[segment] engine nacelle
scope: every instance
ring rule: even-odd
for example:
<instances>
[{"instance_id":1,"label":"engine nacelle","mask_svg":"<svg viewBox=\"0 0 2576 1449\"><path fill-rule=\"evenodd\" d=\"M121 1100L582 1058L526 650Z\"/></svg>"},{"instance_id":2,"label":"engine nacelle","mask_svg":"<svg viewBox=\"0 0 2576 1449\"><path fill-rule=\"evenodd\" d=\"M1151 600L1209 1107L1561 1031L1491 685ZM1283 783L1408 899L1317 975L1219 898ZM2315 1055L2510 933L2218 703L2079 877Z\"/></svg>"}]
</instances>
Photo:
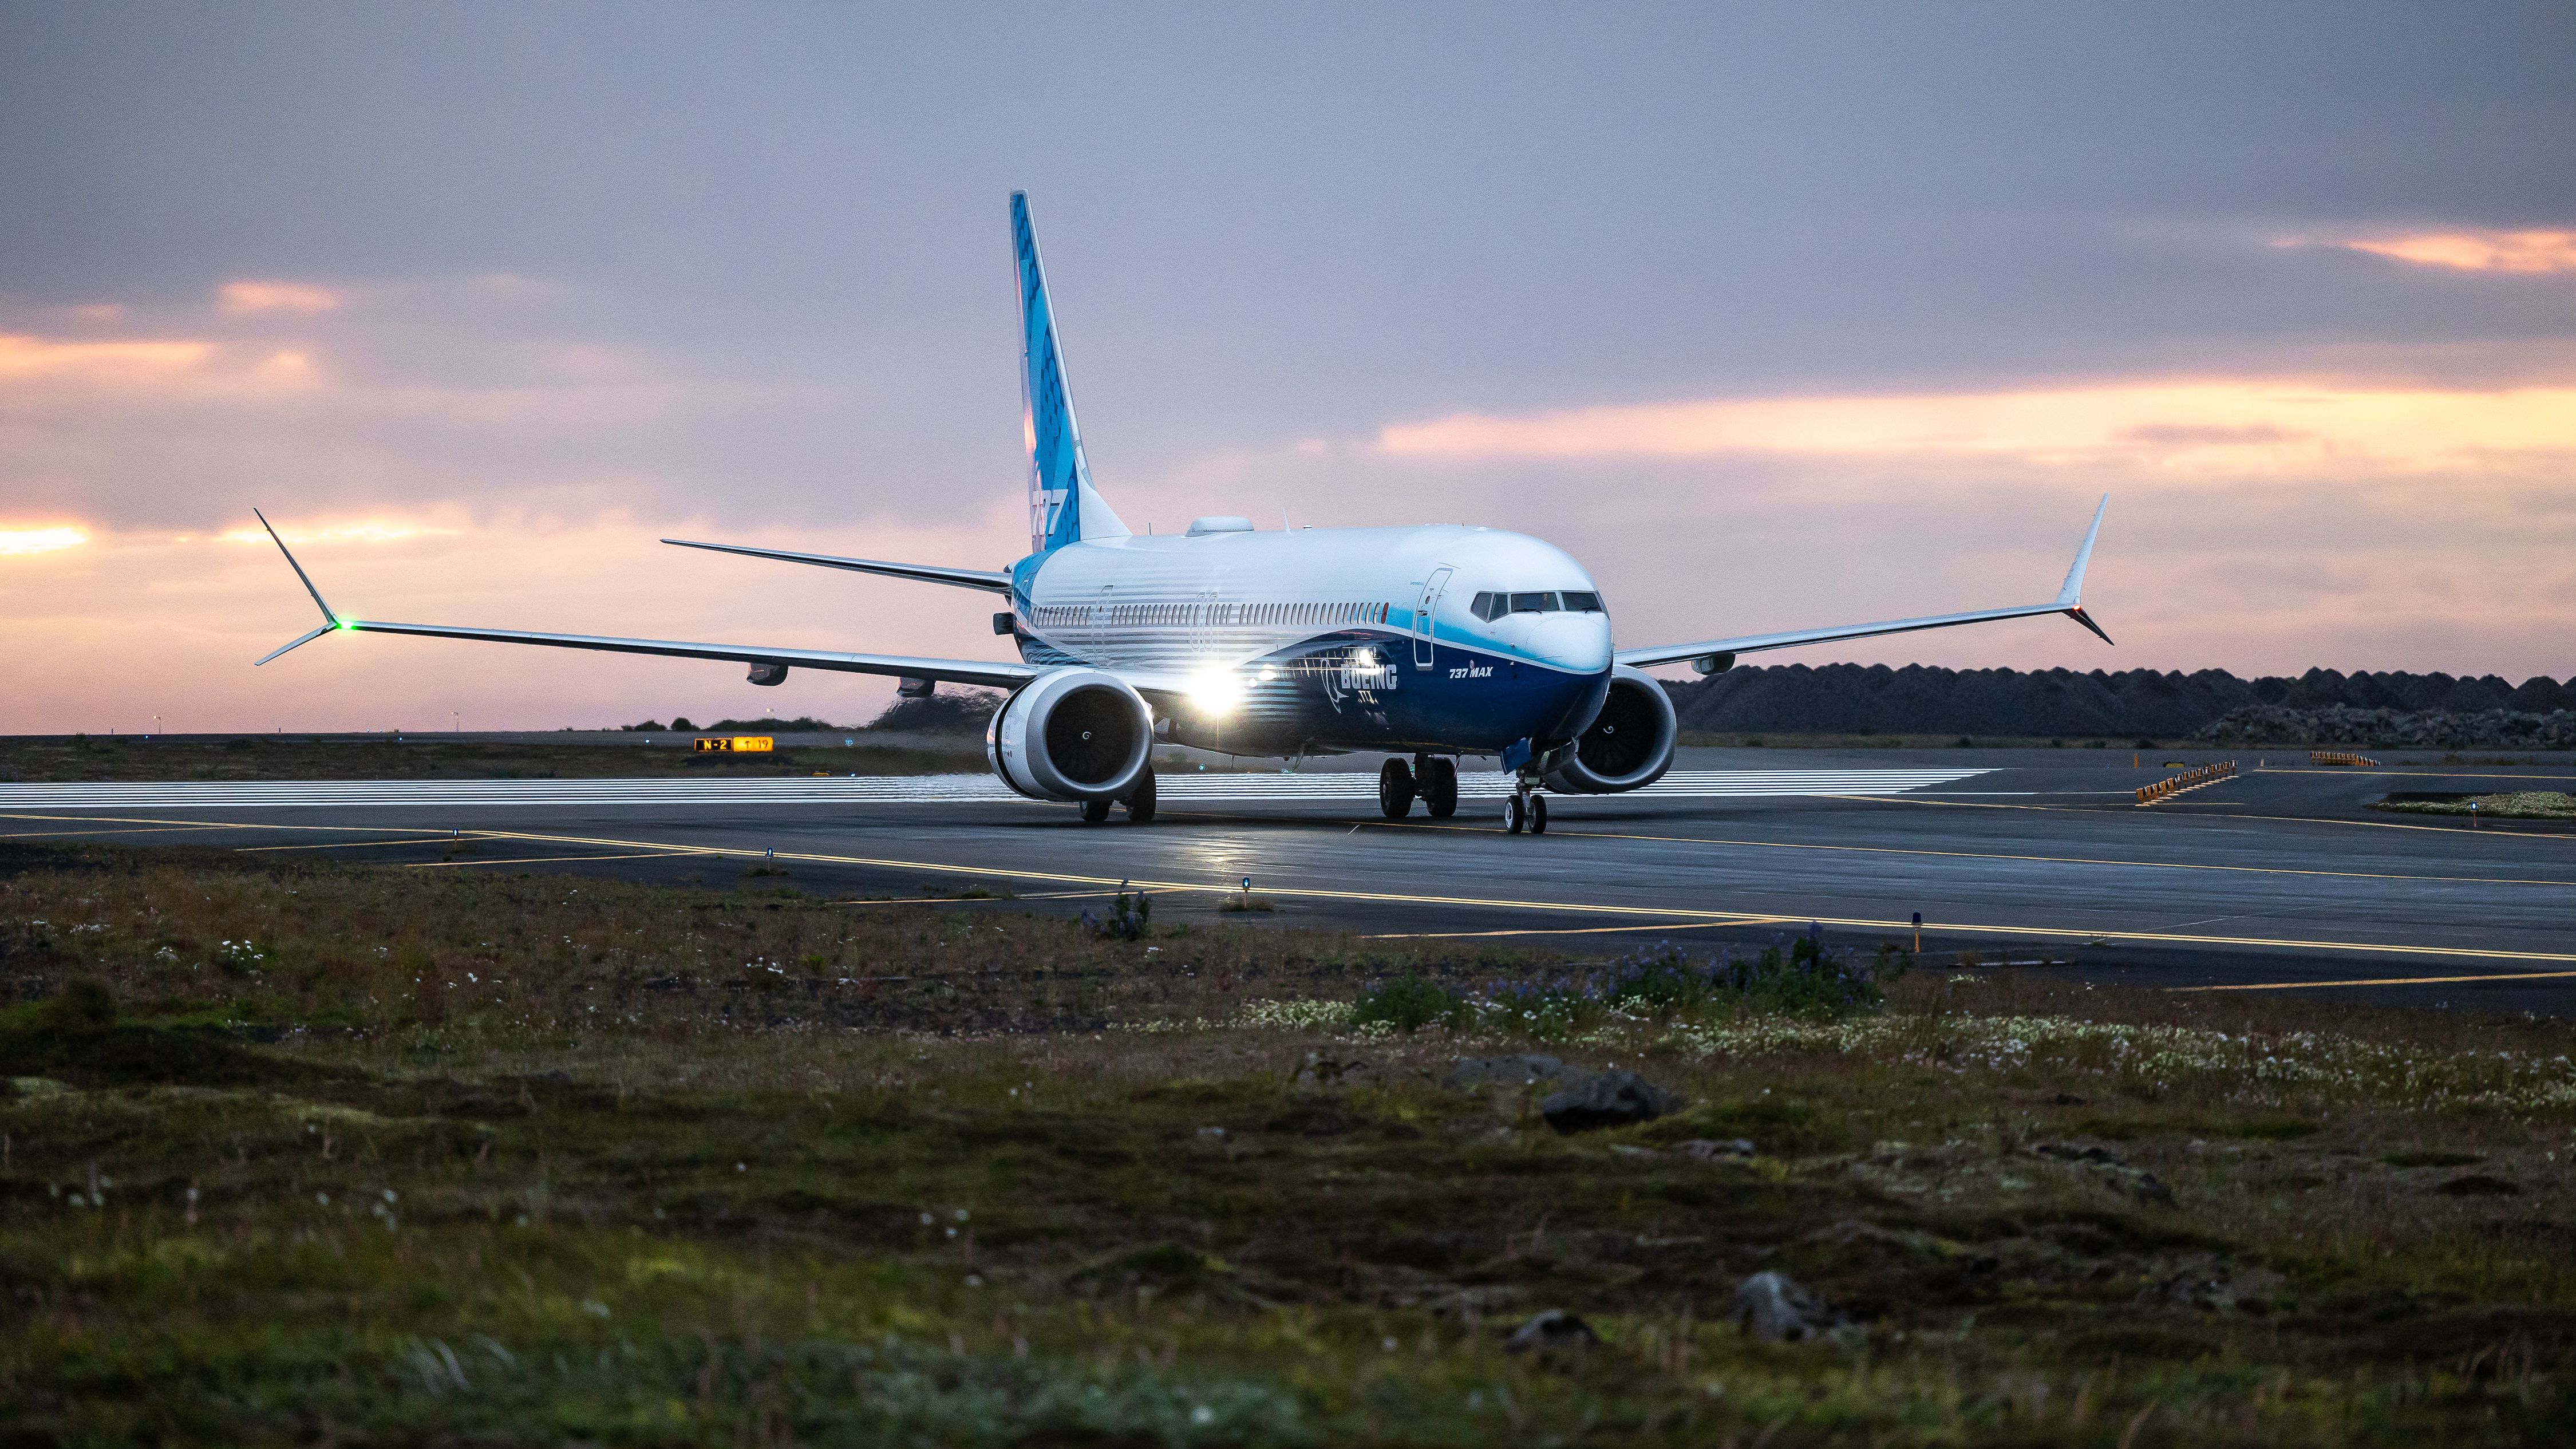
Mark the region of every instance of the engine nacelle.
<instances>
[{"instance_id":1,"label":"engine nacelle","mask_svg":"<svg viewBox=\"0 0 2576 1449\"><path fill-rule=\"evenodd\" d=\"M1661 778L1670 767L1678 731L1677 717L1669 697L1659 682L1633 666L1617 666L1600 710L1577 740L1573 755L1543 779L1547 788L1562 793L1614 793L1639 789Z\"/></svg>"},{"instance_id":2,"label":"engine nacelle","mask_svg":"<svg viewBox=\"0 0 2576 1449\"><path fill-rule=\"evenodd\" d=\"M1046 672L1011 696L993 716L987 730L987 763L1008 787L1029 798L1059 802L1117 800L1130 795L1147 769L1153 738L1152 711L1136 690L1111 673L1075 665Z\"/></svg>"}]
</instances>

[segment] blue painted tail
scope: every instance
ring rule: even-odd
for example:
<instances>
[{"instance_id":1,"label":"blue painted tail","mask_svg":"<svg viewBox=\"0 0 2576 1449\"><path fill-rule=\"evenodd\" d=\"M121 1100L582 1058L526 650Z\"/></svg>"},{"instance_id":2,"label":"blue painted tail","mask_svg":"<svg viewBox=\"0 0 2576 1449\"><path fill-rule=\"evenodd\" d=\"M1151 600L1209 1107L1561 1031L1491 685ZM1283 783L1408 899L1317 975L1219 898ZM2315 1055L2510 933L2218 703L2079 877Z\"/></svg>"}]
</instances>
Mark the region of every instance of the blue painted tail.
<instances>
[{"instance_id":1,"label":"blue painted tail","mask_svg":"<svg viewBox=\"0 0 2576 1449\"><path fill-rule=\"evenodd\" d=\"M1010 201L1023 316L1024 436L1031 458L1030 495L1032 553L1044 553L1079 540L1129 536L1129 531L1093 489L1064 370L1062 354L1025 192L1014 192Z\"/></svg>"}]
</instances>

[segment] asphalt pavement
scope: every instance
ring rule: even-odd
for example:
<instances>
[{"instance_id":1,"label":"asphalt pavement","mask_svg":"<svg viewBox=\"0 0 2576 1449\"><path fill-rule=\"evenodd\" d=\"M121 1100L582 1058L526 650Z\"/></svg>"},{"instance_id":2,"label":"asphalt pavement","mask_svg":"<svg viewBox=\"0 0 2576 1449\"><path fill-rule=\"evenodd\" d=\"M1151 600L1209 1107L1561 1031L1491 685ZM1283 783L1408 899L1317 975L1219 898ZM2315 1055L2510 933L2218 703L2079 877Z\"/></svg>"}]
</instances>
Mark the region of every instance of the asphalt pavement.
<instances>
[{"instance_id":1,"label":"asphalt pavement","mask_svg":"<svg viewBox=\"0 0 2576 1449\"><path fill-rule=\"evenodd\" d=\"M1081 911L1124 884L1158 894L1156 920L1205 920L1211 928L1307 927L1605 956L1667 941L1745 945L1820 926L1830 943L1914 942L1917 912L1927 960L1958 970L2025 970L2169 989L2358 992L2396 1003L2557 1013L2576 1006L2576 824L2465 822L2369 809L2388 793L2576 789L2576 761L2312 767L2304 755L2234 756L2240 773L2147 807L2136 787L2222 755L2065 750L1746 750L1689 750L1665 783L1634 796L1553 798L1548 834L1512 836L1500 829L1500 777L1466 776L1456 819L1381 819L1365 759L1283 773L1167 772L1155 823L1085 825L1071 808L1019 801L981 777L0 785L0 837L211 846L258 855L316 854L425 870L539 871L749 888L790 884L814 896L924 911ZM1247 877L1269 912L1219 912Z\"/></svg>"}]
</instances>

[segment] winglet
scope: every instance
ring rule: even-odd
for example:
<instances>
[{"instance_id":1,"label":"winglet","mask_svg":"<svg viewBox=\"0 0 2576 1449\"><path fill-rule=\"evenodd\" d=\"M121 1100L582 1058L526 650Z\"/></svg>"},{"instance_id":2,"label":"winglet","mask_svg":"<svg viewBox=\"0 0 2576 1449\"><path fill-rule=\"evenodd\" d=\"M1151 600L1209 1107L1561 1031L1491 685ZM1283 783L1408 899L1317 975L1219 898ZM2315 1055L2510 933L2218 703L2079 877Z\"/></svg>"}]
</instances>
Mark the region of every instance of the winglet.
<instances>
[{"instance_id":1,"label":"winglet","mask_svg":"<svg viewBox=\"0 0 2576 1449\"><path fill-rule=\"evenodd\" d=\"M2102 639L2107 644L2113 641L2084 611L2080 600L2084 577L2107 506L2108 498L2106 493L2099 504L2083 541L2070 568L2056 602L2067 615Z\"/></svg>"},{"instance_id":2,"label":"winglet","mask_svg":"<svg viewBox=\"0 0 2576 1449\"><path fill-rule=\"evenodd\" d=\"M304 635L257 661L254 667L264 664L343 625L264 515L255 508L254 513L277 546L321 612L325 621L322 626Z\"/></svg>"}]
</instances>

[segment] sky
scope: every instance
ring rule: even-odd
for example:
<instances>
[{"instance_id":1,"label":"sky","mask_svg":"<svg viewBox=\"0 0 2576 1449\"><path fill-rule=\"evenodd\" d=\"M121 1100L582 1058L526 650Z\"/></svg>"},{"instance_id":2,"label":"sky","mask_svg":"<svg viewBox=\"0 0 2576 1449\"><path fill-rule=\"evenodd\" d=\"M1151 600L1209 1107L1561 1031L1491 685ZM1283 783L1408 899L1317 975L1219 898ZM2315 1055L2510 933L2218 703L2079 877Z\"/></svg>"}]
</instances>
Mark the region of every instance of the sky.
<instances>
[{"instance_id":1,"label":"sky","mask_svg":"<svg viewBox=\"0 0 2576 1449\"><path fill-rule=\"evenodd\" d=\"M2097 498L2112 497L2085 597L2118 646L2051 618L1780 653L1747 662L2576 675L2576 7L2550 4L1101 6L0 4L0 732L548 728L776 712L863 721L891 698L888 681L802 672L758 690L732 665L341 635L251 668L318 619L250 514L265 508L340 612L364 618L998 658L984 595L662 547L665 535L997 569L1027 550L1008 192L1030 191L1095 481L1132 527L1243 513L1267 527L1465 522L1543 535L1587 564L1626 647L2051 598Z\"/></svg>"}]
</instances>

